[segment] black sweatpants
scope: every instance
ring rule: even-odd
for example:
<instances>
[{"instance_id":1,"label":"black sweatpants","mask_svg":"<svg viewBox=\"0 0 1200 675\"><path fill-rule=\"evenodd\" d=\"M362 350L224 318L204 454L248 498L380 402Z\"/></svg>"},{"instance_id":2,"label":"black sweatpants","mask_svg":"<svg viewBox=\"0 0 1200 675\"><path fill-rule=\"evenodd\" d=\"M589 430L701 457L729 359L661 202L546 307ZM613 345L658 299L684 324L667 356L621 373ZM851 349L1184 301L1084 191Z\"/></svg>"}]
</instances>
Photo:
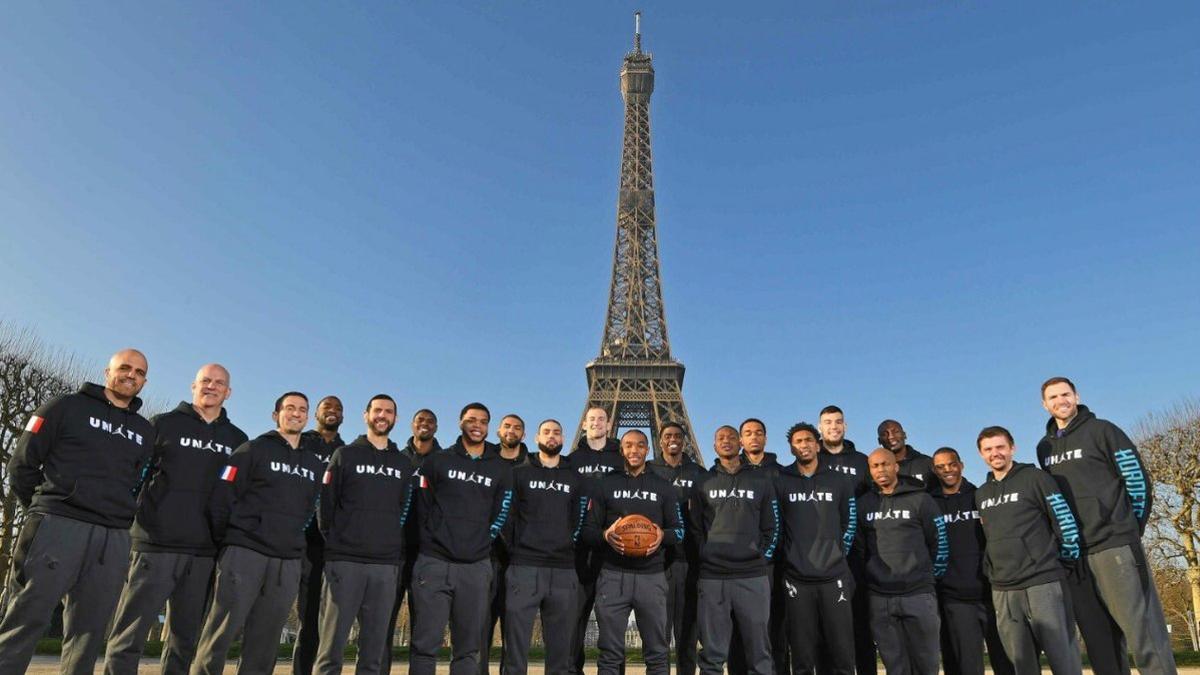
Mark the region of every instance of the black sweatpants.
<instances>
[{"instance_id":1,"label":"black sweatpants","mask_svg":"<svg viewBox=\"0 0 1200 675\"><path fill-rule=\"evenodd\" d=\"M940 598L939 605L941 620L941 640L944 675L984 675L984 644L995 675L1013 675L1014 669L1005 652L998 633L995 611L989 602L974 602Z\"/></svg>"},{"instance_id":2,"label":"black sweatpants","mask_svg":"<svg viewBox=\"0 0 1200 675\"><path fill-rule=\"evenodd\" d=\"M212 599L190 675L222 675L228 651L238 636L242 634L242 652L238 675L270 675L274 670L281 633L298 591L301 564L299 559L285 559L270 557L244 547L226 546L217 558Z\"/></svg>"},{"instance_id":3,"label":"black sweatpants","mask_svg":"<svg viewBox=\"0 0 1200 675\"><path fill-rule=\"evenodd\" d=\"M789 636L789 646L793 675L814 675L819 669L823 675L853 675L855 671L855 643L852 599L854 595L855 586L851 575L847 574L842 578L822 583L807 584L785 579L783 583Z\"/></svg>"},{"instance_id":4,"label":"black sweatpants","mask_svg":"<svg viewBox=\"0 0 1200 675\"><path fill-rule=\"evenodd\" d=\"M387 629L386 625L399 576L399 566L394 564L373 564L331 559L324 564L321 616L321 636L315 668L321 675L341 675L343 667L344 653L351 627L357 619L359 625L356 675L374 675L379 672Z\"/></svg>"},{"instance_id":5,"label":"black sweatpants","mask_svg":"<svg viewBox=\"0 0 1200 675\"><path fill-rule=\"evenodd\" d=\"M18 536L6 586L4 615L0 622L0 673L22 673L27 670L37 643L44 633L60 600L64 600L64 636L60 661L60 672L66 674L91 675L105 639L105 633L119 597L129 563L130 539L127 529L108 528L61 516L29 513Z\"/></svg>"},{"instance_id":6,"label":"black sweatpants","mask_svg":"<svg viewBox=\"0 0 1200 675\"><path fill-rule=\"evenodd\" d=\"M482 635L481 652L479 663L479 669L480 675L489 675L489 667L490 649L493 643L497 622L501 627L501 637L504 633L506 584L505 575L508 565L497 559L492 560L493 572L492 582L489 592L490 599ZM501 645L500 673L504 674L504 663L505 641L502 636Z\"/></svg>"},{"instance_id":7,"label":"black sweatpants","mask_svg":"<svg viewBox=\"0 0 1200 675\"><path fill-rule=\"evenodd\" d=\"M324 542L314 521L306 531L306 546L301 566L301 571L297 599L297 611L300 624L293 652L292 669L293 675L311 675L319 646L321 626L319 617L321 605L324 555Z\"/></svg>"},{"instance_id":8,"label":"black sweatpants","mask_svg":"<svg viewBox=\"0 0 1200 675\"><path fill-rule=\"evenodd\" d=\"M685 558L677 557L666 567L665 574L667 582L667 612L669 627L675 646L675 675L695 675L697 664L698 631L697 616L697 575Z\"/></svg>"},{"instance_id":9,"label":"black sweatpants","mask_svg":"<svg viewBox=\"0 0 1200 675\"><path fill-rule=\"evenodd\" d=\"M149 632L158 626L158 616L165 603L168 638L162 650L161 667L163 675L186 675L195 655L205 612L208 605L215 562L214 557L163 551L136 551L132 553L130 569L116 612L106 650L104 669L105 675L136 675Z\"/></svg>"},{"instance_id":10,"label":"black sweatpants","mask_svg":"<svg viewBox=\"0 0 1200 675\"><path fill-rule=\"evenodd\" d=\"M871 594L870 599L872 629L887 675L938 675L940 643L939 637L940 623L935 594L930 592L915 595L903 596L891 596Z\"/></svg>"},{"instance_id":11,"label":"black sweatpants","mask_svg":"<svg viewBox=\"0 0 1200 675\"><path fill-rule=\"evenodd\" d=\"M604 569L597 580L595 609L599 631L599 648L598 675L618 675L625 660L625 637L629 615L633 612L641 639L647 675L669 675L669 654L666 611L666 580L663 572L640 574Z\"/></svg>"},{"instance_id":12,"label":"black sweatpants","mask_svg":"<svg viewBox=\"0 0 1200 675\"><path fill-rule=\"evenodd\" d=\"M437 651L441 646L447 623L450 627L452 649L450 675L478 675L482 631L487 609L487 592L491 584L492 570L491 561L486 559L473 563L453 563L420 553L414 567L410 601L418 608L414 620L410 650L410 675L434 675L436 669Z\"/></svg>"},{"instance_id":13,"label":"black sweatpants","mask_svg":"<svg viewBox=\"0 0 1200 675\"><path fill-rule=\"evenodd\" d=\"M757 577L728 579L722 578L701 578L698 582L698 622L701 646L698 660L701 675L722 675L729 658L734 626L741 637L740 642L748 672L754 675L770 675L773 670L770 636L770 606L771 584L767 575Z\"/></svg>"},{"instance_id":14,"label":"black sweatpants","mask_svg":"<svg viewBox=\"0 0 1200 675\"><path fill-rule=\"evenodd\" d=\"M534 618L541 612L545 650L545 672L549 675L561 675L570 671L572 662L573 630L577 619L576 608L578 589L577 573L573 568L552 568L521 565L511 565L506 572L506 612L503 624L503 641L507 646L503 653L502 671L507 675L526 675Z\"/></svg>"}]
</instances>

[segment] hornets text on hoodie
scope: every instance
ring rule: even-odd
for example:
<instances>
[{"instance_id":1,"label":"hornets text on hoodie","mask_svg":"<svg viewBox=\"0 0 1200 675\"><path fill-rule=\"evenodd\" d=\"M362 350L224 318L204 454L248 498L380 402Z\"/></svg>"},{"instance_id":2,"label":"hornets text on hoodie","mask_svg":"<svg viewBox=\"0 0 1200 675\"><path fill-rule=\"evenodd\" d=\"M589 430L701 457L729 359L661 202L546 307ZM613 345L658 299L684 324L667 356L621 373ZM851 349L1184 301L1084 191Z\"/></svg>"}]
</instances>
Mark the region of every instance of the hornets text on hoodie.
<instances>
[{"instance_id":1,"label":"hornets text on hoodie","mask_svg":"<svg viewBox=\"0 0 1200 675\"><path fill-rule=\"evenodd\" d=\"M1064 430L1058 430L1056 421L1053 417L1046 424L1047 433L1037 446L1038 463L1055 478L1078 517L1083 549L1091 553L1126 545L1138 546L1152 507L1151 479L1135 445L1120 428L1108 421L1097 418L1085 405L1079 405L1077 415Z\"/></svg>"},{"instance_id":2,"label":"hornets text on hoodie","mask_svg":"<svg viewBox=\"0 0 1200 675\"><path fill-rule=\"evenodd\" d=\"M221 471L210 502L214 534L221 544L243 547L272 558L295 559L302 555L305 547L305 528L314 517L324 465L316 454L301 447L294 448L274 429L240 446L230 457L227 465Z\"/></svg>"},{"instance_id":3,"label":"hornets text on hoodie","mask_svg":"<svg viewBox=\"0 0 1200 675\"><path fill-rule=\"evenodd\" d=\"M150 463L155 433L149 422L136 412L141 408L141 399L134 397L127 408L116 407L106 398L104 386L86 382L77 393L60 396L40 406L29 419L18 441L8 466L13 491L22 505L32 512L57 515L109 528L129 528L136 510L136 490Z\"/></svg>"},{"instance_id":4,"label":"hornets text on hoodie","mask_svg":"<svg viewBox=\"0 0 1200 675\"><path fill-rule=\"evenodd\" d=\"M849 571L846 560L855 539L857 527L857 505L854 493L857 482L853 479L819 462L817 471L811 476L802 475L796 463L782 469L774 481L781 514L781 549L785 575L790 579L804 583L823 583L844 577Z\"/></svg>"},{"instance_id":5,"label":"hornets text on hoodie","mask_svg":"<svg viewBox=\"0 0 1200 675\"><path fill-rule=\"evenodd\" d=\"M139 506L131 534L134 551L167 551L209 556L215 555L217 547L208 514L210 496L233 451L248 441L247 434L230 422L224 408L212 423L205 421L190 402L183 401L172 411L155 416L151 421L155 430L153 459L147 482L141 492Z\"/></svg>"},{"instance_id":6,"label":"hornets text on hoodie","mask_svg":"<svg viewBox=\"0 0 1200 675\"><path fill-rule=\"evenodd\" d=\"M765 575L778 545L779 529L779 509L772 482L767 472L754 469L743 462L736 471L731 472L719 463L692 489L688 507L690 533L696 537L700 563L699 578L745 578Z\"/></svg>"},{"instance_id":7,"label":"hornets text on hoodie","mask_svg":"<svg viewBox=\"0 0 1200 675\"><path fill-rule=\"evenodd\" d=\"M943 515L949 543L950 557L946 573L937 583L939 597L968 602L990 601L989 590L983 570L984 535L979 519L979 511L975 504L976 487L963 478L955 494L946 494L939 481L931 494Z\"/></svg>"},{"instance_id":8,"label":"hornets text on hoodie","mask_svg":"<svg viewBox=\"0 0 1200 675\"><path fill-rule=\"evenodd\" d=\"M419 552L451 563L475 563L489 558L493 541L500 535L510 514L512 495L512 468L498 456L497 445L485 442L483 451L477 458L468 453L460 436L456 443L444 451L429 455L419 469L418 514L421 519Z\"/></svg>"}]
</instances>

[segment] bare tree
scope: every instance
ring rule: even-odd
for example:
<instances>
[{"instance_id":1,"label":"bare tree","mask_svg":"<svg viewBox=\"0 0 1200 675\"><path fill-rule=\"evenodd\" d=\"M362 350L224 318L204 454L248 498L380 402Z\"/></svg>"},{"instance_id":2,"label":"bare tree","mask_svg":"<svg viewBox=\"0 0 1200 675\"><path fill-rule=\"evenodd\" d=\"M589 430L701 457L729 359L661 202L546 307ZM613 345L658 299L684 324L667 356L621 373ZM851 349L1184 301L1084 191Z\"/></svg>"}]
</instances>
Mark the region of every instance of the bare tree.
<instances>
[{"instance_id":1,"label":"bare tree","mask_svg":"<svg viewBox=\"0 0 1200 675\"><path fill-rule=\"evenodd\" d=\"M1147 553L1158 570L1170 567L1183 570L1190 590L1193 615L1200 618L1200 503L1197 492L1200 487L1200 400L1186 399L1161 412L1149 414L1135 426L1134 436L1155 485L1155 501L1146 533Z\"/></svg>"}]
</instances>

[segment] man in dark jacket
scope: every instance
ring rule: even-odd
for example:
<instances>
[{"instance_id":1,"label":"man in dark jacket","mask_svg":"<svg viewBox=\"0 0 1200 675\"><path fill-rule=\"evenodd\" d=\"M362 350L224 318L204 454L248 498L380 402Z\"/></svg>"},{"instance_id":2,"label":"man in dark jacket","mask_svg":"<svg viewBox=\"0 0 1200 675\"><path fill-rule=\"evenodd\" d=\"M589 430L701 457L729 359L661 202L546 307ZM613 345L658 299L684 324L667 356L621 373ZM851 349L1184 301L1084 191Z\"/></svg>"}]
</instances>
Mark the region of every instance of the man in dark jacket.
<instances>
[{"instance_id":1,"label":"man in dark jacket","mask_svg":"<svg viewBox=\"0 0 1200 675\"><path fill-rule=\"evenodd\" d=\"M630 611L634 612L642 642L647 675L667 675L669 655L665 605L666 593L663 546L670 546L684 539L682 512L672 486L645 468L649 445L646 435L638 430L629 430L622 437L620 445L625 470L604 476L593 488L583 534L585 539L604 552L602 568L596 584L596 610L600 652L598 668L599 675L617 675L625 659L625 637ZM630 514L639 514L648 518L657 530L656 542L644 557L632 557L624 554L621 542L614 532L616 521Z\"/></svg>"},{"instance_id":2,"label":"man in dark jacket","mask_svg":"<svg viewBox=\"0 0 1200 675\"><path fill-rule=\"evenodd\" d=\"M176 409L150 419L155 430L152 462L131 532L133 540L132 569L126 581L106 649L105 672L110 675L136 674L149 631L157 626L159 613L165 602L168 637L162 651L161 665L163 674L186 674L194 657L210 589L217 548L207 513L210 494L231 453L248 440L245 433L229 421L223 405L231 393L229 372L217 363L201 366L192 384L192 402L182 401Z\"/></svg>"},{"instance_id":3,"label":"man in dark jacket","mask_svg":"<svg viewBox=\"0 0 1200 675\"><path fill-rule=\"evenodd\" d=\"M569 458L560 456L563 444L562 426L555 420L546 420L539 425L536 437L538 453L529 455L529 462L513 470L514 495L512 516L505 534L511 556L506 581L508 598L504 626L503 672L507 675L526 675L534 619L540 611L545 633L554 632L553 639L545 640L545 673L569 673L573 656L570 631L575 626L578 579L574 567L574 547L580 535L587 507L587 497L582 494L582 477L570 467Z\"/></svg>"},{"instance_id":4,"label":"man in dark jacket","mask_svg":"<svg viewBox=\"0 0 1200 675\"><path fill-rule=\"evenodd\" d=\"M489 653L494 640L497 623L500 623L502 638L504 629L506 587L505 574L509 564L510 553L504 538L500 537L494 541L492 549L493 579L489 594L489 607L482 636L481 657L479 661L480 675L487 675L489 671ZM501 418L497 433L498 458L513 469L528 463L529 454L527 446L523 441L525 436L525 423L521 417L515 414L508 414ZM501 665L504 661L505 643L501 638L500 647Z\"/></svg>"},{"instance_id":5,"label":"man in dark jacket","mask_svg":"<svg viewBox=\"0 0 1200 675\"><path fill-rule=\"evenodd\" d=\"M784 589L792 672L798 675L812 675L817 672L821 654L825 656L826 667L820 669L833 675L853 675L856 666L852 601L856 588L847 560L857 529L857 511L853 480L842 473L828 468L818 451L819 443L816 428L802 422L792 427L787 434L796 462L780 470L775 482L781 514L781 548L784 571Z\"/></svg>"},{"instance_id":6,"label":"man in dark jacket","mask_svg":"<svg viewBox=\"0 0 1200 675\"><path fill-rule=\"evenodd\" d=\"M1081 405L1074 384L1066 377L1054 377L1042 385L1043 407L1050 413L1045 436L1037 447L1038 463L1056 479L1078 517L1082 534L1083 562L1099 598L1127 641L1141 673L1174 675L1176 668L1161 604L1141 544L1141 536L1150 515L1152 503L1152 481L1132 440L1116 425L1096 417L1086 406ZM1121 644L1120 635L1111 635L1100 642ZM1090 657L1092 641L1088 641Z\"/></svg>"},{"instance_id":7,"label":"man in dark jacket","mask_svg":"<svg viewBox=\"0 0 1200 675\"><path fill-rule=\"evenodd\" d=\"M85 383L77 393L61 396L41 405L28 421L8 465L12 491L27 514L15 545L5 593L7 601L0 627L0 673L24 673L59 601L65 598L63 650L60 663L61 673L92 673L129 565L130 540L128 530L136 511L135 492L140 479L151 458L155 433L149 422L137 413L142 404L138 396L146 381L148 366L144 354L129 348L113 354L105 370L105 385Z\"/></svg>"},{"instance_id":8,"label":"man in dark jacket","mask_svg":"<svg viewBox=\"0 0 1200 675\"><path fill-rule=\"evenodd\" d=\"M939 623L934 579L944 574L949 554L943 518L935 503L916 478L899 475L899 467L892 451L879 447L869 457L869 469L876 488L859 499L859 536L855 543L863 549L867 581L871 593L870 602L872 631L888 675L937 675L939 660Z\"/></svg>"},{"instance_id":9,"label":"man in dark jacket","mask_svg":"<svg viewBox=\"0 0 1200 675\"><path fill-rule=\"evenodd\" d=\"M412 501L412 464L388 437L396 421L396 401L384 393L370 398L363 416L367 426L366 433L333 453L324 475L318 520L325 545L324 581L322 586L321 635L315 670L326 675L341 674L345 647L353 623L359 621L357 674L378 673L387 631L387 624L404 556L405 527Z\"/></svg>"},{"instance_id":10,"label":"man in dark jacket","mask_svg":"<svg viewBox=\"0 0 1200 675\"><path fill-rule=\"evenodd\" d=\"M878 441L880 446L891 451L895 457L899 468L899 475L915 478L928 490L936 481L932 471L932 461L930 457L921 453L907 443L907 435L901 424L897 421L889 419L881 422L877 429Z\"/></svg>"},{"instance_id":11,"label":"man in dark jacket","mask_svg":"<svg viewBox=\"0 0 1200 675\"><path fill-rule=\"evenodd\" d=\"M243 633L240 673L272 673L277 657L278 638L297 594L307 525L314 518L324 464L315 454L301 447L301 433L308 419L308 399L302 392L287 392L276 400L273 417L278 427L246 443L233 452L214 487L210 508L214 535L222 546L217 562L213 596L191 671L192 675L219 675L223 670L228 651L239 633Z\"/></svg>"},{"instance_id":12,"label":"man in dark jacket","mask_svg":"<svg viewBox=\"0 0 1200 675\"><path fill-rule=\"evenodd\" d=\"M684 542L666 548L667 609L668 621L674 640L676 656L676 675L695 675L698 636L697 619L697 606L698 550L693 537L687 537ZM668 421L660 430L658 446L661 454L648 463L648 468L675 487L681 504L684 508L684 520L688 519L688 498L697 481L707 475L705 469L684 452L685 432L680 424Z\"/></svg>"},{"instance_id":13,"label":"man in dark jacket","mask_svg":"<svg viewBox=\"0 0 1200 675\"><path fill-rule=\"evenodd\" d=\"M986 642L988 655L995 675L1012 675L1013 669L1000 641L988 586L983 570L984 537L975 500L975 486L962 477L963 464L957 450L944 446L933 454L933 470L939 484L931 493L943 515L950 547L950 559L946 574L937 583L941 625L942 658L945 675L984 675L983 646Z\"/></svg>"},{"instance_id":14,"label":"man in dark jacket","mask_svg":"<svg viewBox=\"0 0 1200 675\"><path fill-rule=\"evenodd\" d=\"M705 675L724 674L734 625L738 627L749 672L759 675L769 675L773 669L770 645L770 563L778 544L779 509L771 479L767 474L748 465L739 455L734 428L722 425L717 431L714 445L718 464L691 490L688 507L690 535L696 537L699 555L698 606L697 610L701 647L699 656L700 672Z\"/></svg>"},{"instance_id":15,"label":"man in dark jacket","mask_svg":"<svg viewBox=\"0 0 1200 675\"><path fill-rule=\"evenodd\" d=\"M460 437L454 445L442 452L433 454L420 466L417 514L421 520L420 551L413 571L412 604L416 606L411 643L410 672L414 675L434 675L438 653L448 621L453 647L450 668L451 675L477 675L487 598L492 578L490 555L493 541L501 535L510 512L512 496L512 469L498 457L496 446L486 441L490 413L482 403L470 403L460 411Z\"/></svg>"},{"instance_id":16,"label":"man in dark jacket","mask_svg":"<svg viewBox=\"0 0 1200 675\"><path fill-rule=\"evenodd\" d=\"M306 547L302 562L300 582L297 599L297 611L300 623L293 652L292 671L294 675L311 675L319 646L321 628L320 615L324 558L324 542L315 518L306 529ZM334 452L345 444L338 432L344 418L344 406L337 396L326 396L319 401L314 418L315 429L304 432L301 436L301 443L303 447L316 455L322 463L322 474Z\"/></svg>"},{"instance_id":17,"label":"man in dark jacket","mask_svg":"<svg viewBox=\"0 0 1200 675\"><path fill-rule=\"evenodd\" d=\"M1067 501L1050 476L1030 465L1014 463L1016 449L1010 433L1002 427L987 427L980 432L977 443L981 456L991 471L984 485L976 491L974 499L987 542L984 567L990 583L1000 637L1017 675L1033 675L1040 672L1038 650L1043 650L1054 675L1079 675L1081 667L1068 592L1063 582L1064 570L1060 560L1077 561L1080 555L1079 528Z\"/></svg>"}]
</instances>

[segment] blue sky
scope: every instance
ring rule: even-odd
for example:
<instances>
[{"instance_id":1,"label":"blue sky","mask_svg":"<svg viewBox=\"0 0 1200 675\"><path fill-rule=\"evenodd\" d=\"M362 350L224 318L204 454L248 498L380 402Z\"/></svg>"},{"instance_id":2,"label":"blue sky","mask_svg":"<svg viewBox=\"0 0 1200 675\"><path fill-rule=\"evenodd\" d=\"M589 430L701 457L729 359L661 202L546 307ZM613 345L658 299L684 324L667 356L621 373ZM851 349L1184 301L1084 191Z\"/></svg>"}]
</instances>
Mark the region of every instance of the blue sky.
<instances>
[{"instance_id":1,"label":"blue sky","mask_svg":"<svg viewBox=\"0 0 1200 675\"><path fill-rule=\"evenodd\" d=\"M362 429L357 412L377 390L394 394L403 413L427 405L442 417L442 441L452 441L458 408L474 399L527 418L578 420L586 392L583 365L598 353L611 267L622 115L617 72L632 39L632 3L159 3L24 3L6 8L0 37L0 316L97 365L119 346L137 345L150 355L149 399L182 399L198 364L217 359L234 371L230 415L251 434L268 429L271 402L284 389L341 394L351 412L347 436ZM1056 7L1030 3L777 3L739 14L726 3L645 3L644 42L658 72L652 114L660 243L668 323L675 356L688 366L684 395L707 458L715 426L755 415L768 422L770 450L784 450L783 429L834 401L847 410L851 438L868 448L881 418L899 418L920 450L949 445L970 450L979 427L999 422L1014 429L1021 457L1029 460L1044 420L1037 385L1052 373L1072 376L1095 411L1123 425L1196 391L1200 230L1200 9L1193 3ZM969 452L968 476L979 479L983 465Z\"/></svg>"}]
</instances>

